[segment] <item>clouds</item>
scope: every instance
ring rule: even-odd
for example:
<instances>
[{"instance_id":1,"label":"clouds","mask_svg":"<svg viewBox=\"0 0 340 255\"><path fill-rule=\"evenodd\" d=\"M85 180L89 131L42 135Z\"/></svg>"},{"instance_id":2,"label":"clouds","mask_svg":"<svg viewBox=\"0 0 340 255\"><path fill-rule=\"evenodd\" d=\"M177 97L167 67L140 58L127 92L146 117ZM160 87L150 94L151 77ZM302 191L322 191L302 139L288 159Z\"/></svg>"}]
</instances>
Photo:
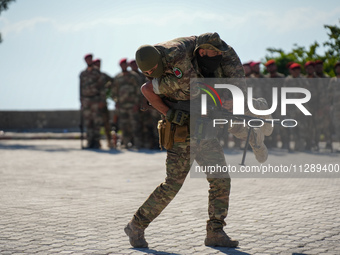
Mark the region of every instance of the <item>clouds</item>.
<instances>
[{"instance_id":1,"label":"clouds","mask_svg":"<svg viewBox=\"0 0 340 255\"><path fill-rule=\"evenodd\" d=\"M317 29L328 23L333 23L337 21L338 17L340 17L340 7L332 9L331 11L327 11L319 10L315 8L311 7L297 7L285 12L275 11L277 12L267 12L259 11L253 14L251 13L248 15L250 16L254 15L260 18L263 27L278 34L283 33L289 33L293 31L300 31L313 29Z\"/></svg>"},{"instance_id":2,"label":"clouds","mask_svg":"<svg viewBox=\"0 0 340 255\"><path fill-rule=\"evenodd\" d=\"M23 20L16 22L11 22L7 19L3 18L0 19L1 29L1 31L4 37L11 33L15 33L16 34L20 33L25 30L31 30L35 28L38 24L47 23L53 23L51 22L53 21L48 18L40 17L33 17L35 18L24 20Z\"/></svg>"},{"instance_id":3,"label":"clouds","mask_svg":"<svg viewBox=\"0 0 340 255\"><path fill-rule=\"evenodd\" d=\"M41 24L47 24L51 25L57 30L64 33L77 32L103 27L132 26L143 29L147 32L154 29L174 29L185 26L192 29L192 26L197 27L203 27L207 24L213 24L220 27L224 30L240 30L247 31L252 27L257 27L262 30L270 31L277 34L283 33L287 33L298 30L313 29L329 22L334 22L340 15L340 7L332 9L331 11L324 11L311 7L295 7L286 11L278 10L262 10L258 9L252 10L247 10L241 13L223 12L219 10L214 11L198 10L193 10L189 16L187 10L178 10L168 9L161 12L154 10L148 11L153 15L147 15L143 12L132 12L130 16L125 13L118 13L113 16L105 14L97 13L90 18L81 16L76 16L72 19L65 20L56 18L50 18L46 16L33 17L28 19L12 22L4 18L0 18L0 28L4 37L11 33L19 33L25 30L31 30Z\"/></svg>"}]
</instances>

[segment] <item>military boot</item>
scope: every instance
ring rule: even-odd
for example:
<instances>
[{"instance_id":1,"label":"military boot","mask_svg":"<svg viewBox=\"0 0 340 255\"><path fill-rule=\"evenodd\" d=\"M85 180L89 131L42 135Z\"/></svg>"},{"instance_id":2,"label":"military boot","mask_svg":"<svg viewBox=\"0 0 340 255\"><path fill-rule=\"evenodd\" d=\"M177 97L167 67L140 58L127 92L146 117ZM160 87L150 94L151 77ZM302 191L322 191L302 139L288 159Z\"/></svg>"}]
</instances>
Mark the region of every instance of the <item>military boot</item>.
<instances>
[{"instance_id":1,"label":"military boot","mask_svg":"<svg viewBox=\"0 0 340 255\"><path fill-rule=\"evenodd\" d=\"M129 240L131 245L135 248L146 248L148 247L148 243L146 241L144 237L144 228L143 228L137 223L133 220L131 220L124 229L125 232L128 237L129 235Z\"/></svg>"},{"instance_id":2,"label":"military boot","mask_svg":"<svg viewBox=\"0 0 340 255\"><path fill-rule=\"evenodd\" d=\"M205 239L205 245L208 246L213 246L228 247L233 248L237 247L239 243L237 240L233 240L224 232L222 228L214 229L208 224L207 227L207 235Z\"/></svg>"},{"instance_id":3,"label":"military boot","mask_svg":"<svg viewBox=\"0 0 340 255\"><path fill-rule=\"evenodd\" d=\"M268 151L266 146L264 143L264 135L261 129L259 128L253 128L251 132L252 132L250 138L249 143L254 153L256 158L259 163L263 163L267 160L268 156Z\"/></svg>"}]
</instances>

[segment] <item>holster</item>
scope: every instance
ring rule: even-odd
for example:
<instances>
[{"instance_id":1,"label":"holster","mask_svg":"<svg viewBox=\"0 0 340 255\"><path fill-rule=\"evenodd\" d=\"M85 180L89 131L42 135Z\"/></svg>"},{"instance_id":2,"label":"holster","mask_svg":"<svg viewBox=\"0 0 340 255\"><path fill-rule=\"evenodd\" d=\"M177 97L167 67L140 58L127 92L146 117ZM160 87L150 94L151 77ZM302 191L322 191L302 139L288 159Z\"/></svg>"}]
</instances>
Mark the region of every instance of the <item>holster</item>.
<instances>
[{"instance_id":1,"label":"holster","mask_svg":"<svg viewBox=\"0 0 340 255\"><path fill-rule=\"evenodd\" d=\"M159 136L159 145L162 150L163 146L166 150L172 149L173 147L174 142L185 142L189 132L188 131L188 126L186 125L180 126L172 123L166 120L159 120L158 123L158 127L157 125Z\"/></svg>"}]
</instances>

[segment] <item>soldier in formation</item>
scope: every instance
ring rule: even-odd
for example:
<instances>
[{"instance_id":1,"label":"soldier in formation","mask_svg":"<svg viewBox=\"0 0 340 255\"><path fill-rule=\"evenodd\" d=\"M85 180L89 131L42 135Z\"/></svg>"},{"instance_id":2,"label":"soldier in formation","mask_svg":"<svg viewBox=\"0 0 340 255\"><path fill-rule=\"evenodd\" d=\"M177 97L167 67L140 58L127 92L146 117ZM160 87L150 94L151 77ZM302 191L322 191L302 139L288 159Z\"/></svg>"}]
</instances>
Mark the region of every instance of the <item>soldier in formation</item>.
<instances>
[{"instance_id":1,"label":"soldier in formation","mask_svg":"<svg viewBox=\"0 0 340 255\"><path fill-rule=\"evenodd\" d=\"M101 65L101 60L96 58L93 62L94 68L97 68L98 70L101 74L100 82L104 84L104 85L101 90L101 99L100 110L102 114L103 123L105 132L105 135L107 140L107 144L110 149L115 148L115 144L113 142L111 134L111 124L110 120L111 120L109 111L107 105L107 97L109 96L110 88L112 84L113 79L108 75L107 74L100 71Z\"/></svg>"},{"instance_id":2,"label":"soldier in formation","mask_svg":"<svg viewBox=\"0 0 340 255\"><path fill-rule=\"evenodd\" d=\"M94 67L92 54L87 54L84 58L87 64L87 68L80 74L80 92L81 112L83 116L86 130L86 134L87 144L86 148L93 149L98 149L101 147L100 140L100 128L103 122L102 114L104 105L103 100L102 94L104 89L105 84L105 80L104 78L98 69Z\"/></svg>"},{"instance_id":3,"label":"soldier in formation","mask_svg":"<svg viewBox=\"0 0 340 255\"><path fill-rule=\"evenodd\" d=\"M119 128L122 132L122 148L126 148L139 149L142 147L141 116L140 115L141 94L140 89L141 79L139 75L135 72L128 71L128 66L127 59L123 57L119 62L122 71L114 77L111 92L112 90L112 97L115 102L116 109L118 113L118 118Z\"/></svg>"},{"instance_id":4,"label":"soldier in formation","mask_svg":"<svg viewBox=\"0 0 340 255\"><path fill-rule=\"evenodd\" d=\"M139 112L140 116L141 123L142 141L143 148L150 149L154 149L158 148L158 138L157 123L160 118L160 115L157 110L149 106L147 101L144 96L140 93L139 97L140 97L141 106L140 107L141 111ZM147 80L146 76L141 72L139 71L138 66L135 60L131 60L129 63L132 72L134 72L140 77L139 84L140 88Z\"/></svg>"}]
</instances>

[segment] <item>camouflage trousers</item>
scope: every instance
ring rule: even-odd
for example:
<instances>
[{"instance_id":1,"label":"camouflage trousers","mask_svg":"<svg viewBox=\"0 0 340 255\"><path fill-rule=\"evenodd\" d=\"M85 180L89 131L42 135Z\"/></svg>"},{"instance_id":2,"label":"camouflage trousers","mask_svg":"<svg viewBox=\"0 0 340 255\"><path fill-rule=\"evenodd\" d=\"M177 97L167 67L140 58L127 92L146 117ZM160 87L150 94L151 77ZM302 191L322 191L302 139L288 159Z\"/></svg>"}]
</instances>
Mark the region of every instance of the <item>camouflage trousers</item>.
<instances>
[{"instance_id":1,"label":"camouflage trousers","mask_svg":"<svg viewBox=\"0 0 340 255\"><path fill-rule=\"evenodd\" d=\"M142 146L141 141L142 134L141 129L141 113L138 111L136 111L132 108L119 108L119 128L122 132L122 138L123 142L126 146L130 143L139 148Z\"/></svg>"},{"instance_id":2,"label":"camouflage trousers","mask_svg":"<svg viewBox=\"0 0 340 255\"><path fill-rule=\"evenodd\" d=\"M315 116L313 116L314 125L315 133L315 141L316 145L318 145L320 140L321 135L323 135L326 142L329 142L331 139L332 134L330 133L332 132L331 127L331 116L329 112L323 111L325 112L315 114Z\"/></svg>"},{"instance_id":3,"label":"camouflage trousers","mask_svg":"<svg viewBox=\"0 0 340 255\"><path fill-rule=\"evenodd\" d=\"M166 180L158 186L137 211L134 215L134 220L138 222L144 229L160 214L176 195L181 188L189 171L194 159L196 160L199 165L215 165L226 166L226 163L223 151L219 143L216 139L201 141L198 145L196 141L190 141L188 136L185 142L175 142L173 148L167 151L166 168ZM209 183L209 199L208 210L209 218L208 223L215 229L219 229L226 225L224 220L228 212L230 188L231 187L229 173L223 173L223 176L216 176L212 174L207 174L207 180Z\"/></svg>"},{"instance_id":4,"label":"camouflage trousers","mask_svg":"<svg viewBox=\"0 0 340 255\"><path fill-rule=\"evenodd\" d=\"M100 143L100 129L103 122L102 119L102 115L99 102L92 102L88 100L84 100L83 114L85 127L86 127L86 134L88 146L92 146L99 145Z\"/></svg>"}]
</instances>

